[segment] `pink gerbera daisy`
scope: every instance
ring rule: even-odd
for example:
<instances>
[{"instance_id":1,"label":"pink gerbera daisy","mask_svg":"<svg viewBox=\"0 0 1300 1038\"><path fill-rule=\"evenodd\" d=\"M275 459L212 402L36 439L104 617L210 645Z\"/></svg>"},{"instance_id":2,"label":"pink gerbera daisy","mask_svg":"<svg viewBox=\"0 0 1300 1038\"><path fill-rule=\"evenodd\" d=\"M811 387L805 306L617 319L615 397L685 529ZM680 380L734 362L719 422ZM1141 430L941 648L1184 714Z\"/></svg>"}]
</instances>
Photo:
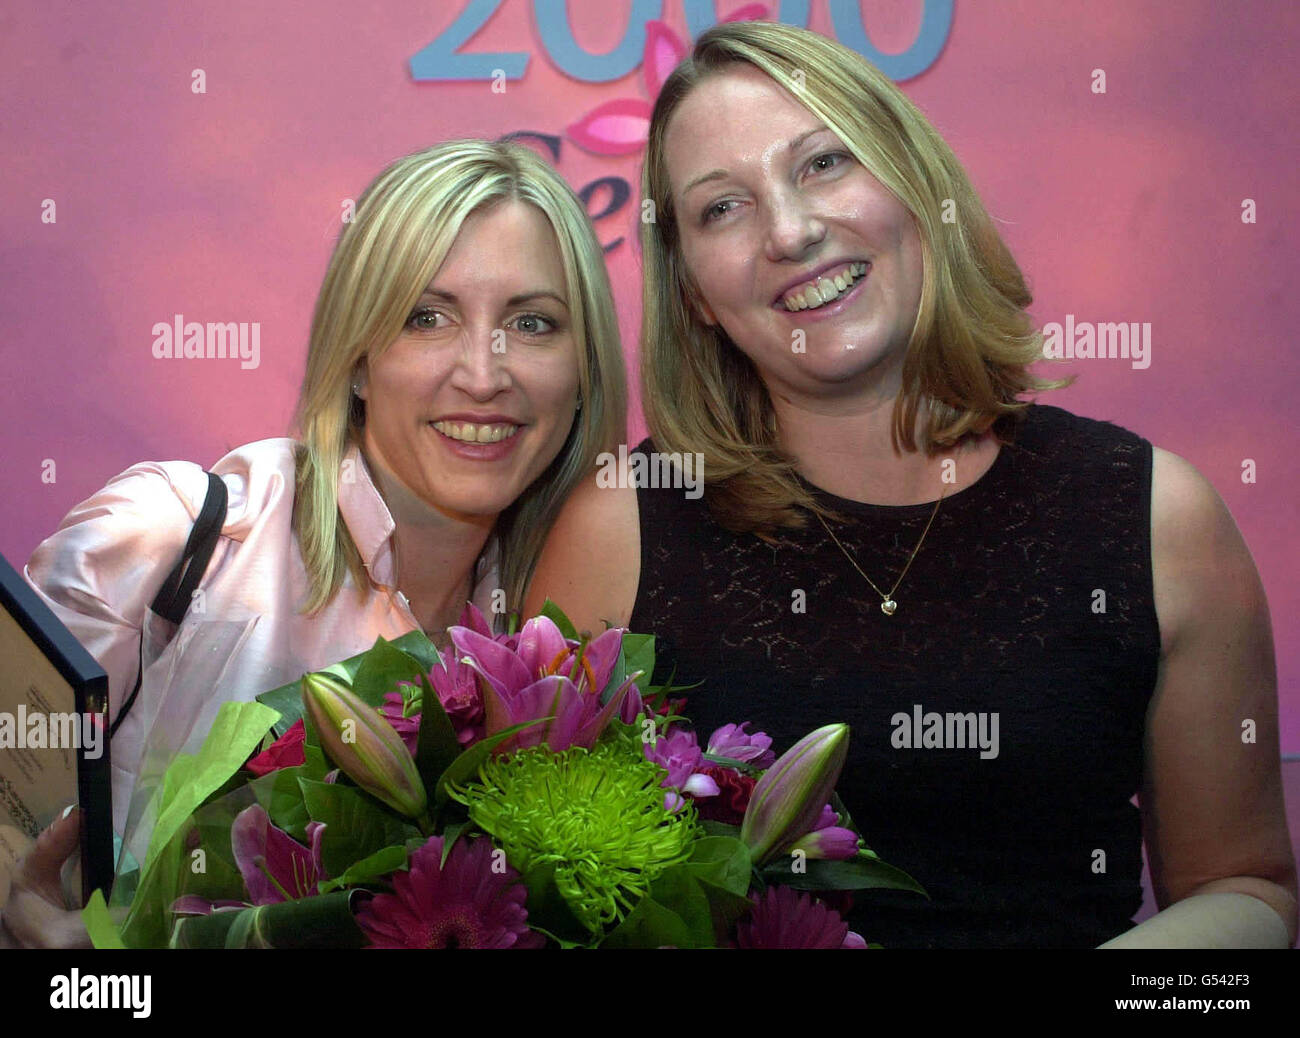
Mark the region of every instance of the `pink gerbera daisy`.
<instances>
[{"instance_id":1,"label":"pink gerbera daisy","mask_svg":"<svg viewBox=\"0 0 1300 1038\"><path fill-rule=\"evenodd\" d=\"M751 915L737 923L736 946L742 949L866 949L866 944L861 936L851 931L838 913L808 896L789 887L769 886L757 900Z\"/></svg>"},{"instance_id":2,"label":"pink gerbera daisy","mask_svg":"<svg viewBox=\"0 0 1300 1038\"><path fill-rule=\"evenodd\" d=\"M526 888L520 881L519 873L502 860L494 860L494 849L488 838L458 840L442 865L443 837L433 837L411 856L408 869L393 874L394 893L376 895L358 911L357 922L375 948L541 948L546 940L527 926Z\"/></svg>"}]
</instances>

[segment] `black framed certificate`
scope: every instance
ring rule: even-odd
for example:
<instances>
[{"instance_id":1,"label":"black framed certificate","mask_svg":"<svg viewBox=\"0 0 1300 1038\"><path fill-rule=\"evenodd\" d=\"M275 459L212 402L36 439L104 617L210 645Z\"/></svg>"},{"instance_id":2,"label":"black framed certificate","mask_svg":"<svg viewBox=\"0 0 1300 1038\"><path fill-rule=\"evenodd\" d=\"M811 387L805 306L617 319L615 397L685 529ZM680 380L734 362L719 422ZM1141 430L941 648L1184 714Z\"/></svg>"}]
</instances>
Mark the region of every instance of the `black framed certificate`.
<instances>
[{"instance_id":1,"label":"black framed certificate","mask_svg":"<svg viewBox=\"0 0 1300 1038\"><path fill-rule=\"evenodd\" d=\"M13 567L0 555L0 715L0 822L7 822L34 838L74 801L81 806L81 864L83 900L96 888L109 892L113 877L113 851L110 756L107 717L108 682L106 673Z\"/></svg>"}]
</instances>

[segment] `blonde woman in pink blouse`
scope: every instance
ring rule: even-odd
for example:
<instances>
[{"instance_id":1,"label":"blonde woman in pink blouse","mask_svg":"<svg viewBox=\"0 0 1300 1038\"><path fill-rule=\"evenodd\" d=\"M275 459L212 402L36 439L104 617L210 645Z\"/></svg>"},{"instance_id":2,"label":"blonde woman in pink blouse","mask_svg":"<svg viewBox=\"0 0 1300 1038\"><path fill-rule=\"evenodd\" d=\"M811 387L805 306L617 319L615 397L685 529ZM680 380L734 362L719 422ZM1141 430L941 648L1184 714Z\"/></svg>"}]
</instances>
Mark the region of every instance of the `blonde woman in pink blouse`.
<instances>
[{"instance_id":1,"label":"blonde woman in pink blouse","mask_svg":"<svg viewBox=\"0 0 1300 1038\"><path fill-rule=\"evenodd\" d=\"M625 433L625 379L617 322L602 252L580 200L556 172L531 150L518 144L472 140L445 143L394 162L367 189L338 240L318 299L297 415L298 437L253 442L228 453L210 469L225 482L229 501L220 539L200 584L202 612L194 607L175 631L147 609L184 547L209 485L202 466L182 461L136 464L72 511L27 563L25 578L109 673L110 721L116 721L136 682L144 633L142 689L112 739L114 824L120 832L163 687L169 715L197 717L192 732L199 739L223 701L244 699L419 627L439 645L469 599L491 618L519 607L545 536L568 491ZM85 943L79 917L61 904L58 870L76 843L75 813L46 831L14 870L2 921L11 941L24 945ZM220 683L184 677L211 674L211 644L221 645Z\"/></svg>"}]
</instances>

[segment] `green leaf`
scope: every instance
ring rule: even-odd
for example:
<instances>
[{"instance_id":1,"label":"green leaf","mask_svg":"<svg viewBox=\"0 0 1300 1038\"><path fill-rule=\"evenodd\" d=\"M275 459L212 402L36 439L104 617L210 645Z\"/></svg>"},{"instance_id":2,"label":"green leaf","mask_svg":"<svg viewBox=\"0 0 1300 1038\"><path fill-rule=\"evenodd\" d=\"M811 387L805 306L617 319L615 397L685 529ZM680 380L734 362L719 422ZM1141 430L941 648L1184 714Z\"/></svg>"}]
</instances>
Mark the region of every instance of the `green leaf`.
<instances>
[{"instance_id":1,"label":"green leaf","mask_svg":"<svg viewBox=\"0 0 1300 1038\"><path fill-rule=\"evenodd\" d=\"M644 698L657 712L673 693L688 691L704 684L703 680L687 685L674 685L676 670L675 664L666 682L660 685L648 685Z\"/></svg>"},{"instance_id":2,"label":"green leaf","mask_svg":"<svg viewBox=\"0 0 1300 1038\"><path fill-rule=\"evenodd\" d=\"M662 947L685 948L695 947L694 936L688 923L680 916L651 897L647 896L641 899L629 915L607 935L600 945L602 949L639 948L657 949Z\"/></svg>"},{"instance_id":3,"label":"green leaf","mask_svg":"<svg viewBox=\"0 0 1300 1038\"><path fill-rule=\"evenodd\" d=\"M419 836L408 838L405 843L405 847L407 851L408 857L423 847L429 839L421 833Z\"/></svg>"},{"instance_id":4,"label":"green leaf","mask_svg":"<svg viewBox=\"0 0 1300 1038\"><path fill-rule=\"evenodd\" d=\"M440 858L439 867L444 866L457 840L471 824L467 821L456 821L445 826L442 834L444 840L442 854Z\"/></svg>"},{"instance_id":5,"label":"green leaf","mask_svg":"<svg viewBox=\"0 0 1300 1038\"><path fill-rule=\"evenodd\" d=\"M356 923L351 909L353 891L340 892L247 909L214 911L211 915L181 918L175 925L170 942L171 948L298 948L347 949L360 948L366 943L364 935Z\"/></svg>"},{"instance_id":6,"label":"green leaf","mask_svg":"<svg viewBox=\"0 0 1300 1038\"><path fill-rule=\"evenodd\" d=\"M643 695L648 692L655 665L655 636L628 632L623 636L621 657L625 664L624 681L627 675L641 670L642 674L635 683Z\"/></svg>"},{"instance_id":7,"label":"green leaf","mask_svg":"<svg viewBox=\"0 0 1300 1038\"><path fill-rule=\"evenodd\" d=\"M212 728L197 754L187 760L183 754L165 773L162 800L143 868L147 872L152 861L195 809L238 770L253 752L276 719L274 711L256 702L246 703L228 702L222 704Z\"/></svg>"},{"instance_id":8,"label":"green leaf","mask_svg":"<svg viewBox=\"0 0 1300 1038\"><path fill-rule=\"evenodd\" d=\"M879 888L911 890L929 898L923 887L906 872L877 859L861 856L843 861L816 859L805 860L806 871L802 873L791 872L790 862L775 862L762 869L761 874L767 882L807 891L851 890Z\"/></svg>"},{"instance_id":9,"label":"green leaf","mask_svg":"<svg viewBox=\"0 0 1300 1038\"><path fill-rule=\"evenodd\" d=\"M81 914L83 923L94 947L98 949L122 949L126 947L117 928L110 915L102 890L96 889Z\"/></svg>"},{"instance_id":10,"label":"green leaf","mask_svg":"<svg viewBox=\"0 0 1300 1038\"><path fill-rule=\"evenodd\" d=\"M278 739L298 720L303 716L304 709L302 701L301 677L289 683L263 693L255 697L256 701L273 709L280 715L272 730L272 734Z\"/></svg>"},{"instance_id":11,"label":"green leaf","mask_svg":"<svg viewBox=\"0 0 1300 1038\"><path fill-rule=\"evenodd\" d=\"M619 742L639 754L643 752L642 748L644 744L641 725L638 723L629 725L623 723L616 714L611 718L609 723L599 739L603 742ZM643 718L638 717L638 722Z\"/></svg>"},{"instance_id":12,"label":"green leaf","mask_svg":"<svg viewBox=\"0 0 1300 1038\"><path fill-rule=\"evenodd\" d=\"M547 617L555 623L563 637L576 641L580 640L580 636L573 624L559 606L548 597L543 604L539 614Z\"/></svg>"},{"instance_id":13,"label":"green leaf","mask_svg":"<svg viewBox=\"0 0 1300 1038\"><path fill-rule=\"evenodd\" d=\"M724 947L737 921L752 911L754 904L746 894L742 895L717 887L710 883L700 882L708 898L718 947Z\"/></svg>"},{"instance_id":14,"label":"green leaf","mask_svg":"<svg viewBox=\"0 0 1300 1038\"><path fill-rule=\"evenodd\" d=\"M633 673L641 672L635 680L635 685L643 695L648 689L654 666L654 641L653 636L629 633L624 634L620 644L620 650L605 686L601 691L600 700L602 704L606 703Z\"/></svg>"},{"instance_id":15,"label":"green leaf","mask_svg":"<svg viewBox=\"0 0 1300 1038\"><path fill-rule=\"evenodd\" d=\"M709 819L700 819L699 823L702 829L710 836L716 836L738 838L741 830L740 826Z\"/></svg>"},{"instance_id":16,"label":"green leaf","mask_svg":"<svg viewBox=\"0 0 1300 1038\"><path fill-rule=\"evenodd\" d=\"M252 948L264 949L272 947L268 938L264 937L258 924L264 916L266 905L231 913L232 923L225 936L224 947L229 949Z\"/></svg>"},{"instance_id":17,"label":"green leaf","mask_svg":"<svg viewBox=\"0 0 1300 1038\"><path fill-rule=\"evenodd\" d=\"M278 737L304 715L300 677L284 685L258 695L256 700L276 710L281 716L274 726L274 733ZM425 673L440 661L437 649L422 631L414 630L384 644L413 658ZM373 648L321 669L324 671L337 674L352 685L358 672L369 653L374 652ZM308 743L319 745L318 739L312 737L310 724L308 724Z\"/></svg>"},{"instance_id":18,"label":"green leaf","mask_svg":"<svg viewBox=\"0 0 1300 1038\"><path fill-rule=\"evenodd\" d=\"M668 908L684 922L690 935L691 943L680 947L710 948L716 944L712 914L708 897L703 888L685 865L676 865L665 870L652 882L649 897L654 901Z\"/></svg>"},{"instance_id":19,"label":"green leaf","mask_svg":"<svg viewBox=\"0 0 1300 1038\"><path fill-rule=\"evenodd\" d=\"M416 659L424 673L431 671L435 666L441 665L441 657L435 645L423 631L416 629L393 640L388 644L410 655Z\"/></svg>"},{"instance_id":20,"label":"green leaf","mask_svg":"<svg viewBox=\"0 0 1300 1038\"><path fill-rule=\"evenodd\" d=\"M340 876L355 863L391 845L400 844L420 834L418 829L363 792L355 788L299 778L299 782L307 809L312 819L326 825L321 842L322 865L330 876Z\"/></svg>"},{"instance_id":21,"label":"green leaf","mask_svg":"<svg viewBox=\"0 0 1300 1038\"><path fill-rule=\"evenodd\" d=\"M306 824L311 821L299 782L300 778L317 781L323 778L323 774L319 775L313 774L311 768L303 766L280 769L255 779L248 784L258 802L267 812L272 822L298 841L306 843Z\"/></svg>"},{"instance_id":22,"label":"green leaf","mask_svg":"<svg viewBox=\"0 0 1300 1038\"><path fill-rule=\"evenodd\" d=\"M247 761L277 717L272 709L258 702L223 702L212 727L197 754L180 754L167 769L149 809L156 819L139 882L120 933L128 947L158 947L166 944L169 922L169 908L177 892L188 855L183 840L193 827L192 814Z\"/></svg>"},{"instance_id":23,"label":"green leaf","mask_svg":"<svg viewBox=\"0 0 1300 1038\"><path fill-rule=\"evenodd\" d=\"M553 716L549 716L511 726L471 745L455 758L437 780L435 787L435 802L441 804L448 800L447 789L450 785L459 786L471 780L496 746L519 732L538 724L543 724L552 720Z\"/></svg>"},{"instance_id":24,"label":"green leaf","mask_svg":"<svg viewBox=\"0 0 1300 1038\"><path fill-rule=\"evenodd\" d=\"M185 846L192 848L195 844L204 851L202 871L195 871L193 851L181 859L182 867L171 896L194 895L213 901L228 899L242 901L247 897L245 883L236 863L231 845L231 826L235 817L246 805L244 796L202 807L194 816L194 830Z\"/></svg>"},{"instance_id":25,"label":"green leaf","mask_svg":"<svg viewBox=\"0 0 1300 1038\"><path fill-rule=\"evenodd\" d=\"M616 658L605 686L600 692L599 698L602 705L608 702L615 692L623 683L629 674L622 646Z\"/></svg>"},{"instance_id":26,"label":"green leaf","mask_svg":"<svg viewBox=\"0 0 1300 1038\"><path fill-rule=\"evenodd\" d=\"M319 744L318 737L312 728L312 732L318 741L304 743L304 776L318 780L323 779L328 772L332 770L329 762Z\"/></svg>"},{"instance_id":27,"label":"green leaf","mask_svg":"<svg viewBox=\"0 0 1300 1038\"><path fill-rule=\"evenodd\" d=\"M692 876L728 892L744 897L748 891L752 867L749 850L739 839L728 836L705 836L694 843L691 857L683 866Z\"/></svg>"},{"instance_id":28,"label":"green leaf","mask_svg":"<svg viewBox=\"0 0 1300 1038\"><path fill-rule=\"evenodd\" d=\"M399 682L408 681L418 684L421 676L425 673L420 662L410 654L402 651L380 636L370 650L363 654L352 681L352 691L367 704L377 710L382 706L384 697L387 693L397 691Z\"/></svg>"},{"instance_id":29,"label":"green leaf","mask_svg":"<svg viewBox=\"0 0 1300 1038\"><path fill-rule=\"evenodd\" d=\"M598 940L576 917L555 884L555 863L545 863L534 866L522 874L522 881L528 890L527 898L528 924L558 942L571 947L592 947Z\"/></svg>"},{"instance_id":30,"label":"green leaf","mask_svg":"<svg viewBox=\"0 0 1300 1038\"><path fill-rule=\"evenodd\" d=\"M702 886L681 866L672 866L654 880L648 894L641 899L623 921L609 932L601 943L601 948L658 948L664 946L679 948L706 948L715 946L714 924L708 898Z\"/></svg>"},{"instance_id":31,"label":"green leaf","mask_svg":"<svg viewBox=\"0 0 1300 1038\"><path fill-rule=\"evenodd\" d=\"M415 762L426 789L435 787L439 778L462 753L454 728L427 676L421 672L418 682L422 690L421 715Z\"/></svg>"},{"instance_id":32,"label":"green leaf","mask_svg":"<svg viewBox=\"0 0 1300 1038\"><path fill-rule=\"evenodd\" d=\"M406 865L408 857L407 849L404 843L383 848L349 867L341 876L319 883L319 894L326 894L344 887L360 885L370 881L384 877L400 869Z\"/></svg>"},{"instance_id":33,"label":"green leaf","mask_svg":"<svg viewBox=\"0 0 1300 1038\"><path fill-rule=\"evenodd\" d=\"M726 866L715 871L720 875L729 873L737 851L720 842L704 847L697 862L689 862L671 867L654 880L648 893L619 925L612 930L601 943L601 948L655 948L667 945L679 948L710 948L722 946L736 920L753 908L745 892L737 893L701 879L701 874L708 873L711 866ZM738 882L747 886L749 873L746 869ZM734 885L736 880L728 874L725 881ZM742 845L741 850L746 861L748 856Z\"/></svg>"},{"instance_id":34,"label":"green leaf","mask_svg":"<svg viewBox=\"0 0 1300 1038\"><path fill-rule=\"evenodd\" d=\"M130 948L165 948L171 921L170 906L180 891L182 879L188 871L186 840L193 827L187 825L174 833L172 839L154 858L147 872L142 872L120 931L123 943ZM119 897L115 888L113 898Z\"/></svg>"},{"instance_id":35,"label":"green leaf","mask_svg":"<svg viewBox=\"0 0 1300 1038\"><path fill-rule=\"evenodd\" d=\"M839 816L838 826L859 832L854 824L849 812L837 792L832 791L830 802L830 806Z\"/></svg>"}]
</instances>

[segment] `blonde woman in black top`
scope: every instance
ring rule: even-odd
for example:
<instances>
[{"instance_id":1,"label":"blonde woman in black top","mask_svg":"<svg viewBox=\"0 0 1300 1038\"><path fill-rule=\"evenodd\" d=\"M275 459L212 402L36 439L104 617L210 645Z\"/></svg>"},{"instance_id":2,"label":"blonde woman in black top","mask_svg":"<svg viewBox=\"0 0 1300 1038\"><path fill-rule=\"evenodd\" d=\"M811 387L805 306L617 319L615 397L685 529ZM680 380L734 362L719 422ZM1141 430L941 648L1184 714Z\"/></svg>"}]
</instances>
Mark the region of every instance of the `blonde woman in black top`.
<instances>
[{"instance_id":1,"label":"blonde woman in black top","mask_svg":"<svg viewBox=\"0 0 1300 1038\"><path fill-rule=\"evenodd\" d=\"M1042 355L1023 278L951 151L905 95L857 54L814 33L768 22L713 27L665 83L653 112L642 185L655 217L641 229L645 274L641 353L643 404L652 436L638 448L645 460L701 458L704 496L691 492L684 464L675 487L613 487L603 466L568 500L542 556L525 607L553 597L580 626L626 625L661 636L661 662L682 682L704 681L687 699L702 739L723 722L752 721L784 745L819 723L849 721L854 734L841 792L871 847L925 883L933 898L874 891L857 930L886 946L1285 947L1296 941L1296 872L1281 798L1275 671L1267 602L1249 553L1222 500L1190 464L1126 430L1021 398L1057 386L1026 371ZM914 726L927 715L979 718L980 746L926 748ZM1135 928L1144 837L1160 913Z\"/></svg>"}]
</instances>

